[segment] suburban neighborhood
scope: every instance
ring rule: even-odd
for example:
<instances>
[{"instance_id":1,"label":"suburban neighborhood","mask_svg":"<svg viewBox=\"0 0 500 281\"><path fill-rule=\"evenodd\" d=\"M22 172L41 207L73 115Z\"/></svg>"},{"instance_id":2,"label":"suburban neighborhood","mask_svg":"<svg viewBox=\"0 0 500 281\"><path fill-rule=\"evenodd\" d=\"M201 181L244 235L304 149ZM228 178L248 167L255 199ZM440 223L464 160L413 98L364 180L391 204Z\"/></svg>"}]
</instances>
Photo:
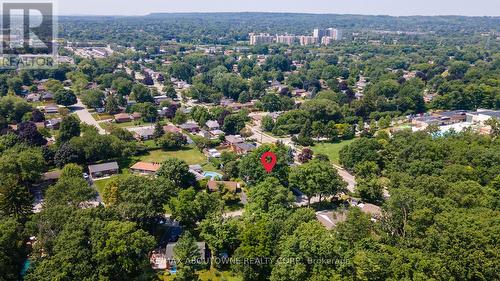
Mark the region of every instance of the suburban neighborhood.
<instances>
[{"instance_id":1,"label":"suburban neighborhood","mask_svg":"<svg viewBox=\"0 0 500 281\"><path fill-rule=\"evenodd\" d=\"M435 16L405 17L293 13L154 13L143 16L60 16L56 52L57 64L45 69L0 69L0 280L221 280L243 281L358 280L498 280L498 206L500 179L500 42L498 17ZM8 45L21 39L13 35L1 43Z\"/></svg>"}]
</instances>

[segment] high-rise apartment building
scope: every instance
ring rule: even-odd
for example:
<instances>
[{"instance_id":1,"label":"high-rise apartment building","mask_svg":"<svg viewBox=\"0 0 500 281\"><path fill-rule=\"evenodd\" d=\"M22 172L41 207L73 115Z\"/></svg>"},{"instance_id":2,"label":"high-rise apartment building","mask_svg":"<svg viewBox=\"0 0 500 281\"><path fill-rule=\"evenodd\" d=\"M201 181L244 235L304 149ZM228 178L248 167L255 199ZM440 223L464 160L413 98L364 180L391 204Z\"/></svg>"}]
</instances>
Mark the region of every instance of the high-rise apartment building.
<instances>
[{"instance_id":1,"label":"high-rise apartment building","mask_svg":"<svg viewBox=\"0 0 500 281\"><path fill-rule=\"evenodd\" d=\"M299 41L300 39L300 45L304 46L307 45L312 45L316 44L320 42L317 37L311 36L300 36Z\"/></svg>"},{"instance_id":2,"label":"high-rise apartment building","mask_svg":"<svg viewBox=\"0 0 500 281\"><path fill-rule=\"evenodd\" d=\"M327 36L333 38L333 40L341 40L342 38L342 31L338 29L334 28L329 28L327 31Z\"/></svg>"},{"instance_id":3,"label":"high-rise apartment building","mask_svg":"<svg viewBox=\"0 0 500 281\"><path fill-rule=\"evenodd\" d=\"M320 42L321 42L321 40L324 36L328 36L328 30L322 29L314 29L313 33L313 37L317 38L317 41Z\"/></svg>"},{"instance_id":4,"label":"high-rise apartment building","mask_svg":"<svg viewBox=\"0 0 500 281\"><path fill-rule=\"evenodd\" d=\"M294 44L297 38L296 36L292 35L277 35L276 38L276 42L278 43L292 45Z\"/></svg>"},{"instance_id":5,"label":"high-rise apartment building","mask_svg":"<svg viewBox=\"0 0 500 281\"><path fill-rule=\"evenodd\" d=\"M256 33L251 33L249 34L250 40L250 45L269 44L273 43L275 38L275 37L265 33L255 34Z\"/></svg>"}]
</instances>

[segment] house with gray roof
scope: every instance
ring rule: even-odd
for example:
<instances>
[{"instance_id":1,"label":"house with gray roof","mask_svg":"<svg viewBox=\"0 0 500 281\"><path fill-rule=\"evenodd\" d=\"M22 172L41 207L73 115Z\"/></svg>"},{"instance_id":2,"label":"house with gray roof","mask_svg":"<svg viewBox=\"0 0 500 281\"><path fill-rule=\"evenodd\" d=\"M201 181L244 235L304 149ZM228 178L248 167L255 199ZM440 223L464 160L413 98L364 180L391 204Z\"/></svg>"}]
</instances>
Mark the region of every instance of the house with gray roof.
<instances>
[{"instance_id":1,"label":"house with gray roof","mask_svg":"<svg viewBox=\"0 0 500 281\"><path fill-rule=\"evenodd\" d=\"M90 165L88 166L89 174L92 179L99 179L97 178L107 177L118 173L119 169L118 163L116 162L110 162L106 163L98 164L94 165Z\"/></svg>"}]
</instances>

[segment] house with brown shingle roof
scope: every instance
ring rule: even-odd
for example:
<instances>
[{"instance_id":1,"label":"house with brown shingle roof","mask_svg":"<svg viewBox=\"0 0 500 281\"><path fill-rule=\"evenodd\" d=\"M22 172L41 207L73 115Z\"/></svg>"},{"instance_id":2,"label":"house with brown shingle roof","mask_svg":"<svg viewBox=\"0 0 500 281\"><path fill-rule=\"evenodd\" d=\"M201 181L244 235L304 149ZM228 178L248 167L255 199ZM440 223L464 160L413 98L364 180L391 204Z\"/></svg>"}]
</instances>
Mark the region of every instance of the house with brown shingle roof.
<instances>
[{"instance_id":1,"label":"house with brown shingle roof","mask_svg":"<svg viewBox=\"0 0 500 281\"><path fill-rule=\"evenodd\" d=\"M154 175L160 169L161 165L162 164L157 163L143 162L137 162L137 163L130 167L131 172L139 174L148 175Z\"/></svg>"},{"instance_id":2,"label":"house with brown shingle roof","mask_svg":"<svg viewBox=\"0 0 500 281\"><path fill-rule=\"evenodd\" d=\"M168 124L168 125L163 126L163 131L164 129L165 133L169 132L176 133L182 133L182 130L176 126L172 124Z\"/></svg>"},{"instance_id":3,"label":"house with brown shingle roof","mask_svg":"<svg viewBox=\"0 0 500 281\"><path fill-rule=\"evenodd\" d=\"M130 115L126 113L122 113L114 115L115 122L118 123L122 123L126 122L131 121Z\"/></svg>"}]
</instances>

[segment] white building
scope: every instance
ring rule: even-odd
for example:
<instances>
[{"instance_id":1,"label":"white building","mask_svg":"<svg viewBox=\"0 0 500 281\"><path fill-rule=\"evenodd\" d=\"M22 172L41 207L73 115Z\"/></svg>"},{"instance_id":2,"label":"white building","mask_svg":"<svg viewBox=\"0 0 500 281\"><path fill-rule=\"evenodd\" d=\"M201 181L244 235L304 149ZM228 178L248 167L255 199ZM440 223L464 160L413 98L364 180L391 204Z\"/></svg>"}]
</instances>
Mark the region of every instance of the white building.
<instances>
[{"instance_id":1,"label":"white building","mask_svg":"<svg viewBox=\"0 0 500 281\"><path fill-rule=\"evenodd\" d=\"M266 33L254 34L256 33L251 33L249 34L250 40L250 45L269 44L273 43L275 38L275 37L270 35Z\"/></svg>"},{"instance_id":2,"label":"white building","mask_svg":"<svg viewBox=\"0 0 500 281\"><path fill-rule=\"evenodd\" d=\"M276 38L276 42L278 43L292 45L296 42L296 38L298 37L291 35L277 35Z\"/></svg>"},{"instance_id":3,"label":"white building","mask_svg":"<svg viewBox=\"0 0 500 281\"><path fill-rule=\"evenodd\" d=\"M309 45L313 45L319 43L319 39L317 37L311 36L302 36L298 39L300 40L300 45L304 46Z\"/></svg>"}]
</instances>

